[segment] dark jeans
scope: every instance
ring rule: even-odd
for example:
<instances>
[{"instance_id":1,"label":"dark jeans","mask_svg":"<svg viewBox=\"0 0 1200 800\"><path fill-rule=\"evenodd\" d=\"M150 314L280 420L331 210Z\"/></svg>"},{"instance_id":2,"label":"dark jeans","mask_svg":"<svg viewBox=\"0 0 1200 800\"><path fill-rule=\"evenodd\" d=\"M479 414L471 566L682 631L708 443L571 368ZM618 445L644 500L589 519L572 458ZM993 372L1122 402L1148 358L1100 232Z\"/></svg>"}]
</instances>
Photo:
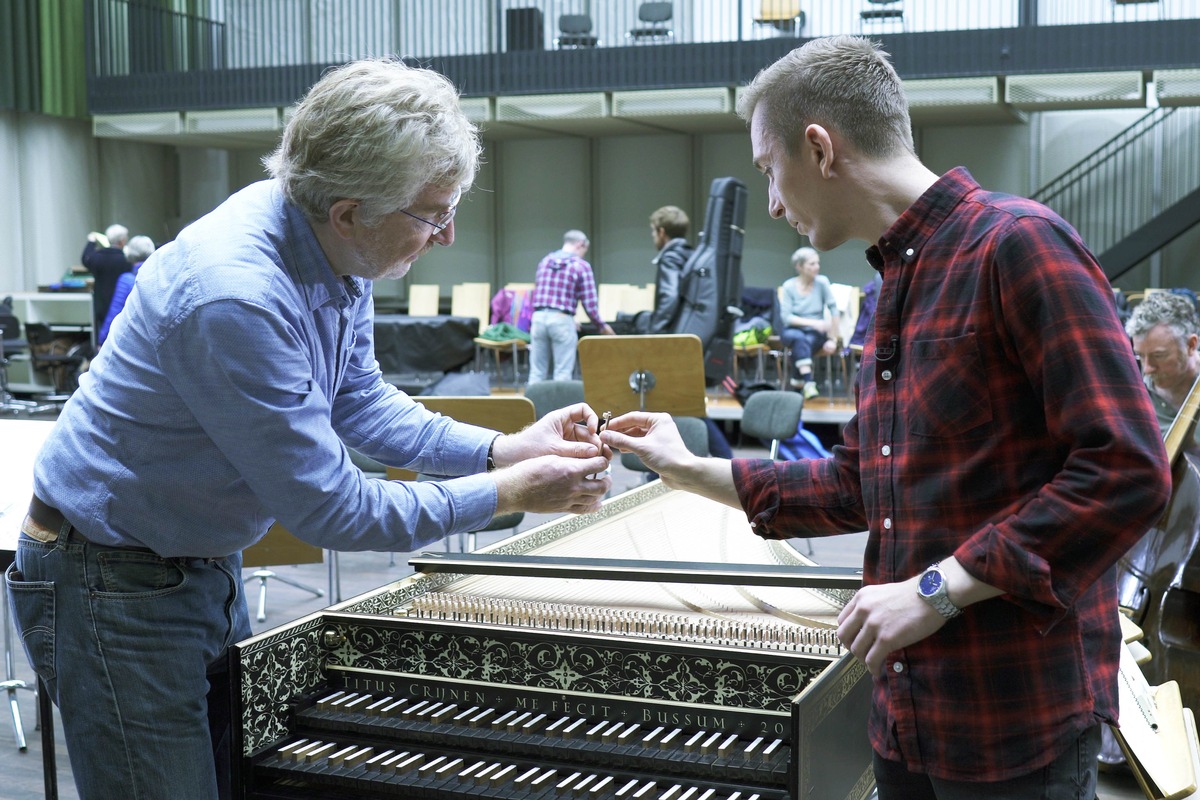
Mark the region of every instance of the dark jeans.
<instances>
[{"instance_id":1,"label":"dark jeans","mask_svg":"<svg viewBox=\"0 0 1200 800\"><path fill-rule=\"evenodd\" d=\"M781 335L781 339L791 352L793 362L802 374L811 372L811 366L813 354L819 351L828 337L825 333L811 329L790 327L784 329Z\"/></svg>"},{"instance_id":2,"label":"dark jeans","mask_svg":"<svg viewBox=\"0 0 1200 800\"><path fill-rule=\"evenodd\" d=\"M875 754L873 765L880 800L1094 800L1097 786L1098 756L1101 744L1101 725L1097 724L1086 730L1056 759L1044 767L1017 778L991 783L943 780L908 771L903 763L886 760Z\"/></svg>"}]
</instances>

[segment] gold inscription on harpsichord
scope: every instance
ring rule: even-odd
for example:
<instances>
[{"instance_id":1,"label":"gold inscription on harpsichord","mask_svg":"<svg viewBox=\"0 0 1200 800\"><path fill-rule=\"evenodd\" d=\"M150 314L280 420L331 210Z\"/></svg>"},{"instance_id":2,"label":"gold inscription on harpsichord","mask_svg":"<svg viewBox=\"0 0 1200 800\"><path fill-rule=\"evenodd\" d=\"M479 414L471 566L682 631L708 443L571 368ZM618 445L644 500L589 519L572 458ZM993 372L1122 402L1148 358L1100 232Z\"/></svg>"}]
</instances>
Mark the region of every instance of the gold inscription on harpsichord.
<instances>
[{"instance_id":1,"label":"gold inscription on harpsichord","mask_svg":"<svg viewBox=\"0 0 1200 800\"><path fill-rule=\"evenodd\" d=\"M375 694L396 694L396 680L382 677L348 675L345 679L343 688L347 691L361 692Z\"/></svg>"},{"instance_id":2,"label":"gold inscription on harpsichord","mask_svg":"<svg viewBox=\"0 0 1200 800\"><path fill-rule=\"evenodd\" d=\"M608 719L616 719L622 716L618 711L607 704L600 703L584 698L549 697L545 696L517 696L514 703L520 710L544 713L554 713Z\"/></svg>"},{"instance_id":3,"label":"gold inscription on harpsichord","mask_svg":"<svg viewBox=\"0 0 1200 800\"><path fill-rule=\"evenodd\" d=\"M485 705L491 702L488 692L476 689L445 684L411 683L408 689L409 696L418 698L448 702L467 703L481 705Z\"/></svg>"},{"instance_id":4,"label":"gold inscription on harpsichord","mask_svg":"<svg viewBox=\"0 0 1200 800\"><path fill-rule=\"evenodd\" d=\"M699 713L685 709L652 709L648 708L643 710L643 723L659 725L667 725L685 728L697 728L705 730L718 731L725 730L728 720L720 716L716 716Z\"/></svg>"}]
</instances>

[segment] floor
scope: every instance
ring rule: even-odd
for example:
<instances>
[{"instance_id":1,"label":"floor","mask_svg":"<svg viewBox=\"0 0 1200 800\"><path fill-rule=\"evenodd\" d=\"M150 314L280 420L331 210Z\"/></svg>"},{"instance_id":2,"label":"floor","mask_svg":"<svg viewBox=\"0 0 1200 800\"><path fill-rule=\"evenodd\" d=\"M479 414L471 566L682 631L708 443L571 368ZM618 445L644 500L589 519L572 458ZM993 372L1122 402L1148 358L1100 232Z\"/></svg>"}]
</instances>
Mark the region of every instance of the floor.
<instances>
[{"instance_id":1,"label":"floor","mask_svg":"<svg viewBox=\"0 0 1200 800\"><path fill-rule=\"evenodd\" d=\"M246 570L247 596L255 632L263 631L411 574L408 559L413 554L345 553L338 557L340 581L331 581L331 570L323 564L278 567L273 570L282 578L287 578L321 591L322 596L277 580L267 579L266 620L260 623L254 620L261 582L252 576L253 570ZM35 729L36 704L32 691L18 691L18 700L28 741L28 751L20 752L15 745L7 710L0 725L0 800L22 800L44 796L40 731ZM812 541L814 558L819 563L832 566L853 566L861 562L864 535L851 535ZM1131 800L1144 796L1128 774L1104 774L1101 780L1100 800ZM68 800L78 800L55 710L55 726L58 797ZM625 470L616 459L614 463L614 494L641 484L641 475ZM19 649L14 658L17 678L32 682L33 676ZM525 530L553 518L546 515L528 515L517 530ZM736 446L737 455L765 455L763 448ZM507 536L508 532L481 535L478 544L483 545Z\"/></svg>"}]
</instances>

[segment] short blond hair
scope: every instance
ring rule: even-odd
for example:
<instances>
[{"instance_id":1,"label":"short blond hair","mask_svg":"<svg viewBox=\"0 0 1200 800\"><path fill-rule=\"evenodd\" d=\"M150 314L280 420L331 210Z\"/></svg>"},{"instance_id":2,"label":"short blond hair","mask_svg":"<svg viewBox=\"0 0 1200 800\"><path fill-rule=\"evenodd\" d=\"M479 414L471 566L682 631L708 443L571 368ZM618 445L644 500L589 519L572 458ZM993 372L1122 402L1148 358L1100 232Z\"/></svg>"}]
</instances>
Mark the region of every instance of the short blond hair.
<instances>
[{"instance_id":1,"label":"short blond hair","mask_svg":"<svg viewBox=\"0 0 1200 800\"><path fill-rule=\"evenodd\" d=\"M807 126L815 123L840 133L852 146L868 157L881 158L904 152L915 153L907 101L900 79L880 45L860 37L843 35L812 40L790 52L760 72L742 92L737 105L737 114L749 123L760 108L765 132L779 140L789 155L794 154L800 137Z\"/></svg>"},{"instance_id":2,"label":"short blond hair","mask_svg":"<svg viewBox=\"0 0 1200 800\"><path fill-rule=\"evenodd\" d=\"M650 216L650 225L656 229L661 228L670 239L687 237L690 221L686 213L677 206L669 205L655 210Z\"/></svg>"}]
</instances>

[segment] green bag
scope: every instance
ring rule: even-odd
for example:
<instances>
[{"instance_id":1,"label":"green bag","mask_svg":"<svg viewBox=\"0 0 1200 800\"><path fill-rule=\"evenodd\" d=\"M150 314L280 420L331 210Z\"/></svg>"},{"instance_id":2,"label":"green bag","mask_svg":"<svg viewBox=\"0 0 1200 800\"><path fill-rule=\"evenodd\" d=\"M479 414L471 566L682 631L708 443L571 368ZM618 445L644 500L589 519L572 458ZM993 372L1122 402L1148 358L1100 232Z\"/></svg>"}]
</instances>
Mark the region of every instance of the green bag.
<instances>
[{"instance_id":1,"label":"green bag","mask_svg":"<svg viewBox=\"0 0 1200 800\"><path fill-rule=\"evenodd\" d=\"M516 339L529 343L531 341L531 337L529 333L521 330L511 323L502 322L493 324L480 333L480 338L486 339L492 341L509 341Z\"/></svg>"}]
</instances>

